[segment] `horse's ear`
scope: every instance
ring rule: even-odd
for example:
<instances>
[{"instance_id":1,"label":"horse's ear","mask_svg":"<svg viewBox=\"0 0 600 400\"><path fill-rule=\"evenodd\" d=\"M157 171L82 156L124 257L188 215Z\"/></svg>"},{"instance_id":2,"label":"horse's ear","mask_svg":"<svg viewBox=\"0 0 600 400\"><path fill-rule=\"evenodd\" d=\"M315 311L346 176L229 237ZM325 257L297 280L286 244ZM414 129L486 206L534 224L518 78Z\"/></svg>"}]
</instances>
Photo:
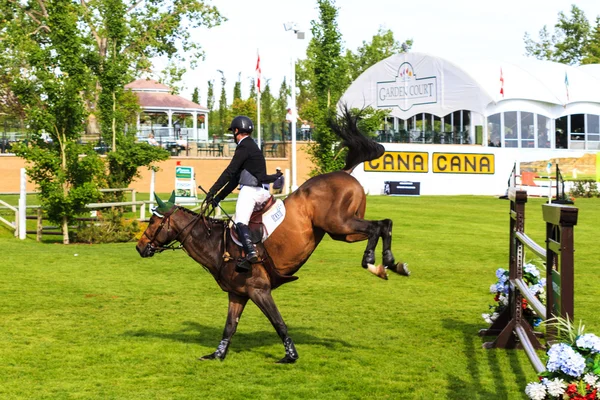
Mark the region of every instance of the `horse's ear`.
<instances>
[{"instance_id":1,"label":"horse's ear","mask_svg":"<svg viewBox=\"0 0 600 400\"><path fill-rule=\"evenodd\" d=\"M171 205L175 204L176 199L176 195L175 190L173 190L171 195L168 201L168 203L173 204Z\"/></svg>"},{"instance_id":2,"label":"horse's ear","mask_svg":"<svg viewBox=\"0 0 600 400\"><path fill-rule=\"evenodd\" d=\"M158 210L165 212L169 209L165 203L160 199L156 193L154 193L154 196L158 205Z\"/></svg>"}]
</instances>

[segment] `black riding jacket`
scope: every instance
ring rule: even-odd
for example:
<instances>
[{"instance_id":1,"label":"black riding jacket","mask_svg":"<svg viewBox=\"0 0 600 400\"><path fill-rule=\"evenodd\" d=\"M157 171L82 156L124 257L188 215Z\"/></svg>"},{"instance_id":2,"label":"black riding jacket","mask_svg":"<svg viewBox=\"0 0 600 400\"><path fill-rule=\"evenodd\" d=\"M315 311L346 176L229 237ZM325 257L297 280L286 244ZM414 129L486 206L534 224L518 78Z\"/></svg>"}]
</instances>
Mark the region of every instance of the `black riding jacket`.
<instances>
[{"instance_id":1,"label":"black riding jacket","mask_svg":"<svg viewBox=\"0 0 600 400\"><path fill-rule=\"evenodd\" d=\"M218 193L217 198L221 201L238 186L241 172L245 169L256 178L260 184L273 182L280 174L266 175L266 163L264 155L254 140L249 136L241 140L237 146L233 157L228 167L225 169L216 182L210 189L210 193Z\"/></svg>"}]
</instances>

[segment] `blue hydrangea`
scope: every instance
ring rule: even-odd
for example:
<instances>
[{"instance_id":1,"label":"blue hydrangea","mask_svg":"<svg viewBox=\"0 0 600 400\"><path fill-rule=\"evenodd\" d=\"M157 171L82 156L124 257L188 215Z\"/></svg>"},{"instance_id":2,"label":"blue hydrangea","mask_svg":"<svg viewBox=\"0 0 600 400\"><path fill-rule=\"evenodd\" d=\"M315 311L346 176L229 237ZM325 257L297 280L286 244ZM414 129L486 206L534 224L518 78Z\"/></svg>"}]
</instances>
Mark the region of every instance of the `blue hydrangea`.
<instances>
[{"instance_id":1,"label":"blue hydrangea","mask_svg":"<svg viewBox=\"0 0 600 400\"><path fill-rule=\"evenodd\" d=\"M502 268L498 268L496 272L496 276L498 279L499 280L504 276L507 271L504 269Z\"/></svg>"},{"instance_id":2,"label":"blue hydrangea","mask_svg":"<svg viewBox=\"0 0 600 400\"><path fill-rule=\"evenodd\" d=\"M584 357L578 353L570 346L564 343L560 343L552 346L548 352L548 356L547 369L552 372L561 371L566 374L575 377L580 377L586 366Z\"/></svg>"},{"instance_id":3,"label":"blue hydrangea","mask_svg":"<svg viewBox=\"0 0 600 400\"><path fill-rule=\"evenodd\" d=\"M580 348L586 349L590 349L592 353L600 353L600 338L594 334L585 334L576 339L576 345Z\"/></svg>"},{"instance_id":4,"label":"blue hydrangea","mask_svg":"<svg viewBox=\"0 0 600 400\"><path fill-rule=\"evenodd\" d=\"M536 266L533 264L532 264L529 263L524 265L524 272L529 273L535 277L539 279L540 277L540 273Z\"/></svg>"}]
</instances>

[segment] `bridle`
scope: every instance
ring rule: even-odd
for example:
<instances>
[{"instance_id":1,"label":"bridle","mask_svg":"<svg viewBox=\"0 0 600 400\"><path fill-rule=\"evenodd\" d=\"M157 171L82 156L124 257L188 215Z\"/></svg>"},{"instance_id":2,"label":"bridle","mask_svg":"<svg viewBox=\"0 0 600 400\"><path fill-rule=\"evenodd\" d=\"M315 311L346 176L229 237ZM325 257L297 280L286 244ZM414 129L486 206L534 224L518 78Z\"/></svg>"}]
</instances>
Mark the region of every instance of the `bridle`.
<instances>
[{"instance_id":1,"label":"bridle","mask_svg":"<svg viewBox=\"0 0 600 400\"><path fill-rule=\"evenodd\" d=\"M170 229L170 219L172 215L179 211L180 207L175 205L163 215L159 214L156 209L153 210L153 214L159 217L163 217L158 227L151 238L148 234L146 229L143 234L149 241L146 247L146 249L152 253L150 254L159 253L166 250L179 250L184 248L184 244L192 230L190 229L183 238L179 238L187 229L195 224L202 216L201 214L196 215L168 244L162 245L155 242L157 237L166 225L168 232ZM179 245L175 244L179 241Z\"/></svg>"}]
</instances>

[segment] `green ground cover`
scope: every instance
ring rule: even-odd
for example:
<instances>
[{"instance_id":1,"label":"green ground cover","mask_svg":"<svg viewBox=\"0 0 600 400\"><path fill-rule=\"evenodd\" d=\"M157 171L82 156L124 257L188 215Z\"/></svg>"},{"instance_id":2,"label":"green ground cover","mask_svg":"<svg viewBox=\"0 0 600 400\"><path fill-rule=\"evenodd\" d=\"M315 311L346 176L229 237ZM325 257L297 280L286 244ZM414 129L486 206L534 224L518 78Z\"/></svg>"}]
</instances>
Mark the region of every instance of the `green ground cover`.
<instances>
[{"instance_id":1,"label":"green ground cover","mask_svg":"<svg viewBox=\"0 0 600 400\"><path fill-rule=\"evenodd\" d=\"M166 252L151 259L140 259L133 243L98 245L64 245L15 239L7 229L0 227L0 399L294 399L523 399L525 385L536 377L523 351L484 350L476 331L486 326L481 317L492 300L488 290L498 267L507 267L508 223L508 202L490 197L455 196L443 197L379 197L368 199L367 218L394 220L393 249L396 257L408 262L413 274L408 278L392 275L384 282L359 267L365 243L347 244L326 239L298 274L300 279L273 292L301 358L294 366L274 364L285 352L273 328L254 305L247 306L225 362L200 362L196 358L212 352L218 343L226 319L227 298L208 273L182 252ZM590 332L600 333L600 315L597 311L600 286L597 237L600 224L600 199L580 199L576 205L581 209L576 234L575 318L583 320ZM526 232L542 242L541 199L529 199Z\"/></svg>"}]
</instances>

